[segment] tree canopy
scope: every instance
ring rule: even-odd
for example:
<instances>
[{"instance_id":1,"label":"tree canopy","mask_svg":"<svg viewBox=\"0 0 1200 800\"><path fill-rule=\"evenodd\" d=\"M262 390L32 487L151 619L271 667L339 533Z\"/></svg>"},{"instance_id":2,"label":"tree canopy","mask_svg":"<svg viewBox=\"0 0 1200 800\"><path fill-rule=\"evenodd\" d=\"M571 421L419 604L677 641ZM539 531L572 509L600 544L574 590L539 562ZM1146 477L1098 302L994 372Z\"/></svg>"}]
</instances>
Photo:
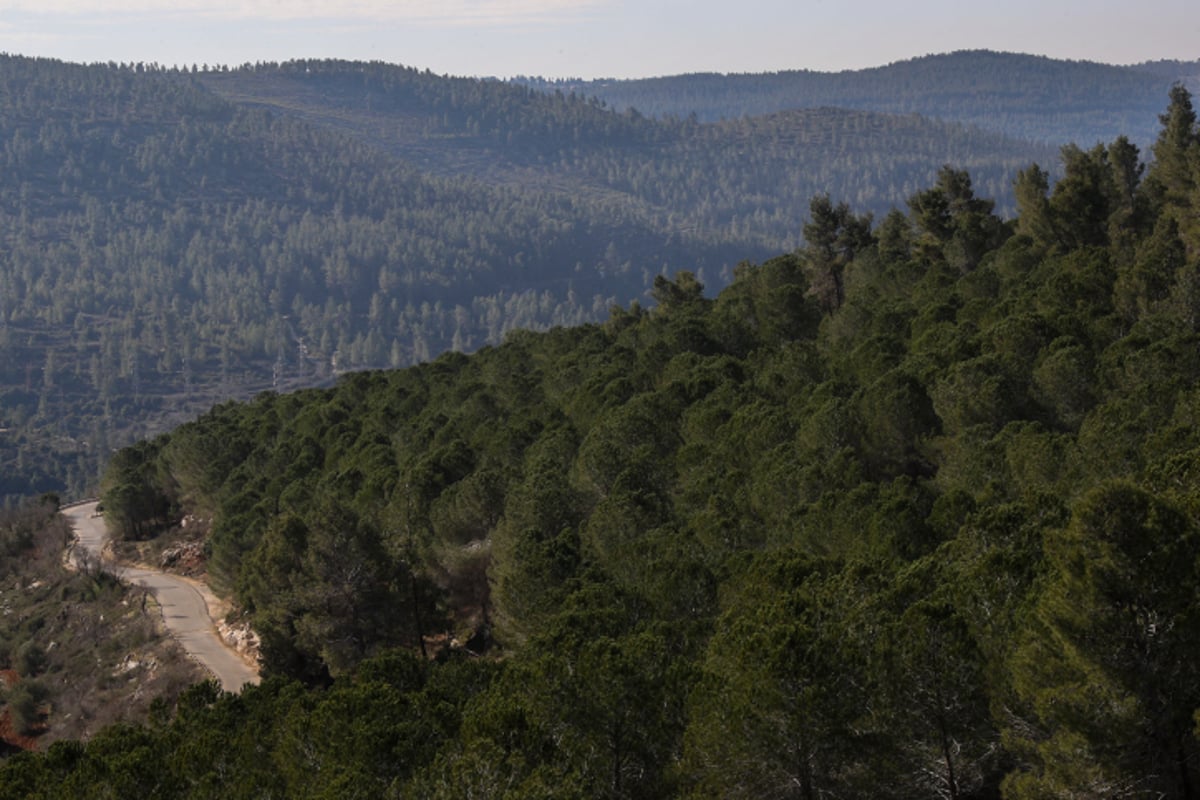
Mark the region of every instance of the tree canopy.
<instances>
[{"instance_id":1,"label":"tree canopy","mask_svg":"<svg viewBox=\"0 0 1200 800\"><path fill-rule=\"evenodd\" d=\"M120 454L106 474L104 512L130 536L145 536L191 512L211 516L209 573L260 629L267 682L237 697L199 686L150 727L113 727L89 742L12 759L0 769L0 796L193 797L282 794L294 797L893 797L897 798L1194 797L1200 781L1196 663L1200 538L1196 257L1181 221L1196 216L1195 193L1168 191L1160 162L1144 170L1137 146L1120 139L1105 147L1063 149L1064 178L1051 186L1038 166L1020 178L1021 217L1002 220L965 172L949 166L880 223L825 195L815 198L810 241L790 254L737 267L731 284L711 298L691 270L653 280L654 307L614 306L603 323L508 333L502 343L397 370L343 374L333 386L227 404ZM1195 146L1185 92L1172 92L1160 149Z\"/></svg>"}]
</instances>

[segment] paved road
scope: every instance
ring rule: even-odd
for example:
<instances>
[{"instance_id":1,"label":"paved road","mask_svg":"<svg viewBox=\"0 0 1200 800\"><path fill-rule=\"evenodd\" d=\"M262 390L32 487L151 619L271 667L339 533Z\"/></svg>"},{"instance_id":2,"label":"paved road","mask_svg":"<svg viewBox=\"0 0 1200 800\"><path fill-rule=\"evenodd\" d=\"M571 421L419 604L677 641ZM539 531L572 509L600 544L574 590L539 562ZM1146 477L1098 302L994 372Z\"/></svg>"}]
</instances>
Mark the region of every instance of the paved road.
<instances>
[{"instance_id":1,"label":"paved road","mask_svg":"<svg viewBox=\"0 0 1200 800\"><path fill-rule=\"evenodd\" d=\"M227 691L239 691L246 683L259 683L258 673L220 639L201 590L184 578L159 571L121 565L101 557L108 534L103 519L95 514L96 502L66 508L62 510L75 531L78 544L73 556L77 565L82 559L99 560L105 570L151 591L161 607L166 627L189 654L210 671Z\"/></svg>"}]
</instances>

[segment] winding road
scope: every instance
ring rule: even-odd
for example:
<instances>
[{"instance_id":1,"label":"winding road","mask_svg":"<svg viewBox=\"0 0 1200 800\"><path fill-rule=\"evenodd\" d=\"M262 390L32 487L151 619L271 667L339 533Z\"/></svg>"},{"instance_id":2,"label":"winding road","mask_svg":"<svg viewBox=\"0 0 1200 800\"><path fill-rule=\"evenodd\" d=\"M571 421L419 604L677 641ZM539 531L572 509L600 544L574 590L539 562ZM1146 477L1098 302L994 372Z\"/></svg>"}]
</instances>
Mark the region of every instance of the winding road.
<instances>
[{"instance_id":1,"label":"winding road","mask_svg":"<svg viewBox=\"0 0 1200 800\"><path fill-rule=\"evenodd\" d=\"M123 579L146 588L154 595L161 608L166 627L187 653L209 671L226 691L237 692L246 684L258 684L258 672L222 640L218 634L205 597L206 588L182 577L155 570L117 564L103 555L108 533L103 518L96 514L96 501L64 508L62 512L72 524L77 540L77 548L72 555L75 565L80 566L82 561L99 562L102 569Z\"/></svg>"}]
</instances>

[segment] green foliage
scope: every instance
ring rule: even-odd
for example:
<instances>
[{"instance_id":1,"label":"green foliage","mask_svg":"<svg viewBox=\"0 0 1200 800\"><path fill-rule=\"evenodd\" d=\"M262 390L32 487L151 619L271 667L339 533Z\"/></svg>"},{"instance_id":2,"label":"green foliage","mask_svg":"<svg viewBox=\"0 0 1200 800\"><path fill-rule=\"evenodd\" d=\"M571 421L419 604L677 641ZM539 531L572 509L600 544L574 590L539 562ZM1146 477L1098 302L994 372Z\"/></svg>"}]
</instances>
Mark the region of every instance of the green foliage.
<instances>
[{"instance_id":1,"label":"green foliage","mask_svg":"<svg viewBox=\"0 0 1200 800\"><path fill-rule=\"evenodd\" d=\"M853 791L869 746L861 724L863 683L857 656L864 643L842 636L856 598L832 593L831 565L783 555L758 560L741 582L742 592L718 622L704 665L704 672L689 700L691 724L686 741L684 772L695 783L696 796L755 797L815 797L830 793Z\"/></svg>"},{"instance_id":2,"label":"green foliage","mask_svg":"<svg viewBox=\"0 0 1200 800\"><path fill-rule=\"evenodd\" d=\"M40 708L47 695L45 687L36 682L26 680L7 690L3 697L8 713L8 719L14 731L20 735L29 735L35 733L42 720ZM21 670L20 660L13 665L25 675L35 675L40 671L40 667L29 671Z\"/></svg>"},{"instance_id":3,"label":"green foliage","mask_svg":"<svg viewBox=\"0 0 1200 800\"><path fill-rule=\"evenodd\" d=\"M757 266L745 262L717 298L704 297L699 272L650 278L657 308L615 308L605 324L510 334L502 344L397 371L348 374L328 388L228 404L115 458L107 482L114 516L138 536L185 513L212 513L210 569L262 634L267 683L238 697L198 688L153 730L114 729L61 762L15 760L13 785L211 796L234 781L247 796L542 797L922 797L1189 796L1200 779L1194 667L1199 652L1200 358L1191 318L1194 264L1181 223L1193 200L1142 177L1135 147L1121 139L1106 147L1064 150L1066 177L1052 188L1040 169L1022 175L1022 220L1002 222L962 170L950 166L875 230L846 204L818 197L807 247ZM644 135L634 118L616 136Z\"/></svg>"},{"instance_id":4,"label":"green foliage","mask_svg":"<svg viewBox=\"0 0 1200 800\"><path fill-rule=\"evenodd\" d=\"M122 451L113 458L110 470L106 473L103 491L103 505L107 523L118 537L131 540L146 538L171 521L171 505L167 493L168 489L157 473L156 448L140 443Z\"/></svg>"},{"instance_id":5,"label":"green foliage","mask_svg":"<svg viewBox=\"0 0 1200 800\"><path fill-rule=\"evenodd\" d=\"M916 246L919 255L934 263L943 262L953 268L965 272L975 269L984 254L994 249L1009 236L1002 221L991 213L995 202L975 197L971 181L966 171L946 166L939 171L936 187L915 194L908 201L913 221L918 231Z\"/></svg>"},{"instance_id":6,"label":"green foliage","mask_svg":"<svg viewBox=\"0 0 1200 800\"><path fill-rule=\"evenodd\" d=\"M598 322L613 305L643 300L671 265L684 265L713 290L730 283L732 264L795 249L812 195L825 190L881 214L931 179L943 162L970 167L994 194L1007 194L1011 173L1034 157L1047 162L1047 148L909 114L889 115L825 108L703 124L617 113L583 97L543 94L498 81L455 78L379 63L312 60L199 72L142 65L80 65L5 55L0 66L0 235L7 244L0 277L0 490L5 498L56 490L77 496L93 490L111 450L162 432L226 399L330 383L342 372L426 362L445 350L469 351L501 342L510 330ZM216 469L180 460L180 470Z\"/></svg>"},{"instance_id":7,"label":"green foliage","mask_svg":"<svg viewBox=\"0 0 1200 800\"><path fill-rule=\"evenodd\" d=\"M847 264L853 261L856 254L870 243L870 216L860 217L853 214L848 204L844 202L834 206L827 195L819 195L812 200L809 208L810 220L804 227L806 266L812 288L823 308L828 311L839 309L845 299L845 272Z\"/></svg>"},{"instance_id":8,"label":"green foliage","mask_svg":"<svg viewBox=\"0 0 1200 800\"><path fill-rule=\"evenodd\" d=\"M1049 536L1045 545L1053 568L1040 593L1026 634L1014 658L1014 683L1041 729L1016 726L1013 733L1032 765L1007 780L1013 797L1041 796L1068 788L1104 794L1149 790L1183 798L1197 779L1200 748L1192 733L1192 713L1200 701L1189 675L1196 654L1199 604L1179 587L1197 585L1198 539L1194 523L1168 504L1129 484L1105 484L1083 496L1073 509L1071 525Z\"/></svg>"}]
</instances>

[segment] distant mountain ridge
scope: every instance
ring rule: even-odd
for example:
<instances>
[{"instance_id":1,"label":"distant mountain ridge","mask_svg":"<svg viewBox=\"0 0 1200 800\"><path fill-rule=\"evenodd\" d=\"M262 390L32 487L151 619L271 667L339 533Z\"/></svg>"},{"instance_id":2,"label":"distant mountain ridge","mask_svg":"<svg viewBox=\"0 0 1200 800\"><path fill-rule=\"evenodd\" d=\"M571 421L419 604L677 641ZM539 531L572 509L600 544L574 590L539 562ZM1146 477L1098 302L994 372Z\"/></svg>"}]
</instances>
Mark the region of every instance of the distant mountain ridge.
<instances>
[{"instance_id":1,"label":"distant mountain ridge","mask_svg":"<svg viewBox=\"0 0 1200 800\"><path fill-rule=\"evenodd\" d=\"M1073 142L1085 147L1124 135L1143 147L1155 139L1157 117L1171 84L1200 85L1200 62L1159 61L1129 67L983 50L969 50L921 57L866 69L831 73L802 70L754 74L702 73L634 80L551 80L518 77L515 82L534 88L596 97L618 112L631 107L646 115L686 118L693 113L699 121L755 116L788 109L834 106L888 113L910 113L973 125L1010 136L1060 145Z\"/></svg>"},{"instance_id":2,"label":"distant mountain ridge","mask_svg":"<svg viewBox=\"0 0 1200 800\"><path fill-rule=\"evenodd\" d=\"M968 168L1004 208L1009 198L1011 172L998 181L992 171L995 160L1056 161L1056 151L934 120L917 120L907 111L897 114L844 107L832 102L801 108L771 109L753 119L726 120L708 125L680 119L649 119L635 112L617 113L595 99L534 91L511 83L441 76L411 68L379 63L306 60L202 74L202 85L232 103L263 108L348 135L398 157L421 170L445 177L481 179L485 182L613 201L623 205L650 205L669 213L687 213L686 203L707 199L713 172L711 163L754 149L764 160L784 159L763 172L769 181L786 175L806 183L800 206L814 193L827 192L879 213L901 204L946 162ZM888 174L873 166L868 173L879 189L847 188L864 173L861 163L832 163L848 153L869 150L883 154L890 162L923 164L921 179ZM698 166L700 171L686 188L670 185ZM710 229L728 221L715 217L701 220ZM661 199L675 193L685 205ZM793 143L804 149L779 152ZM673 162L666 175L658 164ZM646 190L647 181L662 189ZM627 173L640 172L641 182ZM767 245L778 248L783 238ZM761 185L752 193L765 195Z\"/></svg>"}]
</instances>

